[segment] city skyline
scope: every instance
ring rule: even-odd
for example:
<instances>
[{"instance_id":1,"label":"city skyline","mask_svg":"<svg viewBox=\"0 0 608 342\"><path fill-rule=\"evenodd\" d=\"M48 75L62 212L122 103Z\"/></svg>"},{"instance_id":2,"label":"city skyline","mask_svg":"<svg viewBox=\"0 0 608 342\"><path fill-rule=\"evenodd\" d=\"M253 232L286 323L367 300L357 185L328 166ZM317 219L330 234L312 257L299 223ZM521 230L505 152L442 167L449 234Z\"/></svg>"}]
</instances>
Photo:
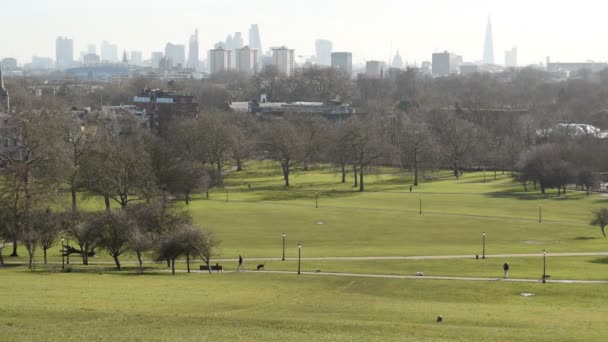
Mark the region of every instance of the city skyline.
<instances>
[{"instance_id":1,"label":"city skyline","mask_svg":"<svg viewBox=\"0 0 608 342\"><path fill-rule=\"evenodd\" d=\"M315 41L321 37L334 43L334 51L348 51L353 53L353 63L359 64L369 60L389 61L399 49L404 60L411 64L430 60L432 53L447 50L463 56L466 62L482 61L484 38L488 14L492 17L494 51L497 65L505 63L500 53L514 46L518 47L520 65L539 64L549 55L555 61L608 61L608 48L596 43L594 38L608 32L608 28L598 26L602 11L585 11L585 3L601 7L588 0L582 0L576 8L561 9L547 6L545 1L532 3L517 0L504 4L497 1L463 0L457 4L444 0L429 1L423 4L406 4L393 0L380 0L374 3L380 9L370 16L369 9L360 4L352 4L348 8L342 3L312 0L303 2L268 0L254 3L238 0L221 2L178 0L174 7L152 6L155 2L132 1L127 3L110 0L103 3L84 4L71 0L58 0L51 4L37 0L26 0L19 3L5 4L0 17L0 27L5 32L21 32L14 36L7 35L0 49L0 58L15 57L22 64L30 61L32 56L53 57L55 40L59 35L74 40L74 59L91 44L99 45L104 40L117 44L119 51L142 51L145 60L154 51L162 51L167 42L186 45L194 29L199 29L199 52L201 56L229 34L242 31L247 42L250 24L257 24L265 47L286 45L296 50L296 62L301 62L315 54ZM265 7L263 16L250 16L261 7ZM315 30L309 30L311 17L314 17ZM582 14L586 15L586 20L574 19ZM565 21L577 25L562 25ZM139 15L133 16L135 10Z\"/></svg>"}]
</instances>

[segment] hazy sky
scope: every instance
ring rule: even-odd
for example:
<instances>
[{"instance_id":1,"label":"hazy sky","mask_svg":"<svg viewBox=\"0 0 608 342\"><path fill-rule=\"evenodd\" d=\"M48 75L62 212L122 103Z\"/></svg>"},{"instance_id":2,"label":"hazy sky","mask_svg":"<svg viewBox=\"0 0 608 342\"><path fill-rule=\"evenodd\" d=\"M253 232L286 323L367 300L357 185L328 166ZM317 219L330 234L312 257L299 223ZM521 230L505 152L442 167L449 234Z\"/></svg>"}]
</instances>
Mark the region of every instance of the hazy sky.
<instances>
[{"instance_id":1,"label":"hazy sky","mask_svg":"<svg viewBox=\"0 0 608 342\"><path fill-rule=\"evenodd\" d=\"M259 24L263 47L285 45L296 50L296 55L306 58L314 53L315 38L325 38L334 42L334 51L352 51L355 63L373 59L387 60L391 52L398 50L411 63L430 59L433 52L449 50L464 56L465 61L476 61L482 58L485 27L488 14L492 16L496 62L504 63L504 50L513 46L518 46L520 64L536 64L550 55L553 61L608 61L608 26L604 19L607 7L602 0L579 0L575 1L553 0L369 0L314 0L302 1L280 0L94 0L0 0L0 58L11 56L17 58L21 64L30 60L33 55L55 57L54 43L57 36L66 36L74 39L75 59L89 43L99 45L103 39L118 44L120 51L142 50L146 59L152 51L163 51L166 42L187 44L189 35L198 27L201 56L216 42L236 31L242 32L247 43L249 26L253 23Z\"/></svg>"}]
</instances>

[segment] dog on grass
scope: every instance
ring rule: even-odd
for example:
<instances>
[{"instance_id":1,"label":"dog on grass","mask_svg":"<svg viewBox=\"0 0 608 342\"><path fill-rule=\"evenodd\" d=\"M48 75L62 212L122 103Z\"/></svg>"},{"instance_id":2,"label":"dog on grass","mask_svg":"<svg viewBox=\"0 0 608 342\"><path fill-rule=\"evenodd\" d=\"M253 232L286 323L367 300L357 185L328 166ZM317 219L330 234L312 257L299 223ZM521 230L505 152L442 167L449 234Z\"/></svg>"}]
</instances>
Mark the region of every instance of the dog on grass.
<instances>
[{"instance_id":1,"label":"dog on grass","mask_svg":"<svg viewBox=\"0 0 608 342\"><path fill-rule=\"evenodd\" d=\"M260 270L264 270L264 264L258 264L257 267L258 272Z\"/></svg>"}]
</instances>

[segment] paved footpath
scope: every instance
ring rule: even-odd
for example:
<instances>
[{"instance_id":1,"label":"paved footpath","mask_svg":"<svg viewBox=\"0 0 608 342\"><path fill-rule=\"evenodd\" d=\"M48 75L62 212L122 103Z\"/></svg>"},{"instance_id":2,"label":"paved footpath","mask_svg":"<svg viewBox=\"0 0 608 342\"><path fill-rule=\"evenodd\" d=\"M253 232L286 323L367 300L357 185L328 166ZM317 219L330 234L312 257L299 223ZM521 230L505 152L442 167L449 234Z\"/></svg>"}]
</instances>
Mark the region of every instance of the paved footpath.
<instances>
[{"instance_id":1,"label":"paved footpath","mask_svg":"<svg viewBox=\"0 0 608 342\"><path fill-rule=\"evenodd\" d=\"M472 277L461 277L439 276L417 276L395 275L371 274L345 273L321 272L301 272L302 275L328 276L349 277L375 278L388 279L405 279L428 280L443 280L466 281L497 281L506 282L529 283L541 283L542 279L510 279L494 278ZM547 283L568 284L608 284L608 280L546 280ZM294 271L251 271L254 273L291 274L298 274Z\"/></svg>"}]
</instances>

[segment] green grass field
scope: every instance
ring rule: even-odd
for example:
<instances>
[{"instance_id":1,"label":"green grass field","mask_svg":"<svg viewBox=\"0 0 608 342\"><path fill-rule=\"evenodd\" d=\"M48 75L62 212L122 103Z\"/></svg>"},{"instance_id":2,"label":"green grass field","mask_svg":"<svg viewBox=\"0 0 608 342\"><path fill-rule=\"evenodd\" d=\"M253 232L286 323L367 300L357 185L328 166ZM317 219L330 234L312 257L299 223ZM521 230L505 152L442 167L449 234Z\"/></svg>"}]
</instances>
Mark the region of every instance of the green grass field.
<instances>
[{"instance_id":1,"label":"green grass field","mask_svg":"<svg viewBox=\"0 0 608 342\"><path fill-rule=\"evenodd\" d=\"M112 264L78 266L78 259L72 258L73 273L45 272L40 251L37 256L37 271L31 272L19 267L0 270L0 341L87 340L280 341L400 341L404 340L555 341L603 341L607 335L601 330L608 322L606 284L555 284L354 278L249 272L243 273L169 275L164 265L147 262L146 275L136 275L132 254L121 257L128 267L121 273L111 272ZM482 253L482 234L485 230L487 255L520 253L599 252L608 251L608 241L602 237L599 228L589 226L591 210L608 205L608 197L571 191L558 197L553 190L544 195L513 182L508 175L487 173L485 184L482 173L466 173L462 179L440 178L425 181L410 194L411 175L380 167L366 178L366 193L359 193L352 186L352 177L343 185L334 170L319 169L293 174L291 188L284 189L277 165L257 162L242 172L228 175L225 189L212 189L209 200L197 195L189 206L176 199L174 207L189 210L198 224L213 231L221 243L216 258L235 258L242 253L250 270L258 263L248 258L280 258L282 254L282 232L286 233L286 257L296 258L301 240L303 257L471 255L469 259L429 260L302 260L302 270L344 273L411 275L423 271L426 276L501 277L502 258L475 260L473 255ZM549 257L547 273L554 279L608 280L608 258L601 256ZM542 273L542 257L514 257L508 259L512 278L539 279ZM264 261L267 270L296 271L296 261ZM82 209L95 210L102 204L97 198L80 201ZM58 270L58 247L50 250L51 270ZM102 253L90 261L104 263L112 260ZM25 249L19 258L5 258L12 263L25 261ZM439 313L447 319L441 325L433 322ZM534 292L534 297L520 297L521 292ZM236 263L222 262L229 271ZM444 178L444 172L426 175ZM538 223L542 203L542 223Z\"/></svg>"}]
</instances>

